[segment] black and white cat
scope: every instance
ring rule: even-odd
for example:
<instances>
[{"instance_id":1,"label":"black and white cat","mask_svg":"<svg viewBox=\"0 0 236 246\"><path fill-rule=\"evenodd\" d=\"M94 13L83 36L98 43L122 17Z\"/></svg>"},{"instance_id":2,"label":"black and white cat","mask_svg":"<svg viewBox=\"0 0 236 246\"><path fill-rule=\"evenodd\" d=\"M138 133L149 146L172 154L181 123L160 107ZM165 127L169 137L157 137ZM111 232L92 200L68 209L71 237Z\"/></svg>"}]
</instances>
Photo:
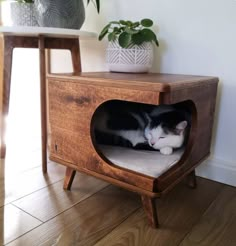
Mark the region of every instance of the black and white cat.
<instances>
[{"instance_id":1,"label":"black and white cat","mask_svg":"<svg viewBox=\"0 0 236 246\"><path fill-rule=\"evenodd\" d=\"M103 105L96 115L96 120L94 120L95 138L97 143L100 144L116 145L138 149L155 150L160 150L161 153L165 155L171 155L174 148L180 148L184 143L188 134L188 130L190 126L190 122L185 112L174 107L166 105L154 106L130 103L117 101L113 101Z\"/></svg>"}]
</instances>

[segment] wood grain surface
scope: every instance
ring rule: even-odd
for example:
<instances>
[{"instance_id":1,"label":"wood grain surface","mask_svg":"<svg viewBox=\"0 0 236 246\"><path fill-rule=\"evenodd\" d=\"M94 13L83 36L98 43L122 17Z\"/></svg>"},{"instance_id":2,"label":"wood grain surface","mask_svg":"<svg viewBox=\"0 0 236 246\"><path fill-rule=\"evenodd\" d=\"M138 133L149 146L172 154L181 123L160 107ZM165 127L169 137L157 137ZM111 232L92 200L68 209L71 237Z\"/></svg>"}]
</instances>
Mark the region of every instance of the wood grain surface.
<instances>
[{"instance_id":1,"label":"wood grain surface","mask_svg":"<svg viewBox=\"0 0 236 246\"><path fill-rule=\"evenodd\" d=\"M142 176L142 182L140 182L140 174L135 174L129 171L124 170L120 167L118 172L114 165L108 165L96 152L92 141L91 130L91 123L95 110L105 101L110 99L113 100L115 99L120 100L149 102L154 104L158 103L160 93L148 91L147 92L122 88L115 90L111 88L102 87L98 88L89 84L85 85L76 84L76 83L69 84L65 82L59 83L56 81L49 81L49 117L51 129L50 154L52 156L68 162L80 167L100 173L106 173L106 175L115 178L119 177L120 180L136 186L144 188L146 190L152 191L153 187L153 178Z\"/></svg>"},{"instance_id":2,"label":"wood grain surface","mask_svg":"<svg viewBox=\"0 0 236 246\"><path fill-rule=\"evenodd\" d=\"M148 224L145 213L141 205L141 199L135 194L113 186L104 187L100 181L88 176L76 174L73 188L70 192L62 190L64 167L51 163L44 181L39 162L37 168L24 169L22 161L23 172L18 173L18 179L9 172L4 173L3 164L1 168L1 189L4 190L4 180L12 180L13 187L11 193L7 192L8 204L0 208L0 235L1 245L20 245L29 246L44 245L49 246L82 245L86 246L105 245L155 245L178 246L181 242L183 246L199 245L210 246L230 245L234 246L236 238L235 231L235 201L236 189L228 186L197 177L198 187L193 190L188 188L184 183L179 185L161 199L157 199L160 227L153 230ZM4 192L1 198L4 202ZM45 221L40 221L37 216ZM19 163L15 162L15 167Z\"/></svg>"},{"instance_id":3,"label":"wood grain surface","mask_svg":"<svg viewBox=\"0 0 236 246\"><path fill-rule=\"evenodd\" d=\"M140 206L137 196L118 188L113 187L109 187L96 194L80 203L67 211L66 211L40 226L34 230L21 237L14 241L8 245L29 245L33 246L44 245L51 245L61 239L59 238L67 238L65 234L69 232L70 238L70 242L67 241L68 245L82 245L87 246L92 245L112 230L118 225L126 219Z\"/></svg>"},{"instance_id":4,"label":"wood grain surface","mask_svg":"<svg viewBox=\"0 0 236 246\"><path fill-rule=\"evenodd\" d=\"M192 190L183 185L180 185L166 196L159 200L157 205L159 218L159 229L153 229L150 227L145 219L145 214L142 208L140 209L129 218L96 244L94 245L99 246L107 245L111 246L113 245L126 246L141 246L145 245L152 246L166 245L170 246L179 245L179 244L186 234L199 219L199 218L204 212L222 189L222 185L209 181L198 179L198 189Z\"/></svg>"},{"instance_id":5,"label":"wood grain surface","mask_svg":"<svg viewBox=\"0 0 236 246\"><path fill-rule=\"evenodd\" d=\"M81 83L87 84L88 82L92 85L111 87L136 89L139 90L149 91L166 92L180 89L184 87L187 88L191 88L197 85L203 85L207 82L210 83L214 83L219 80L215 77L205 76L183 75L171 74L167 74L147 73L141 74L105 72L88 72L84 73L80 73L79 76L71 76L71 74L65 75L57 75L55 74L49 75L49 79L53 78L65 81L68 81L76 83L80 78Z\"/></svg>"},{"instance_id":6,"label":"wood grain surface","mask_svg":"<svg viewBox=\"0 0 236 246\"><path fill-rule=\"evenodd\" d=\"M5 221L5 223L1 225L0 241L0 245L4 245L15 239L20 236L38 226L43 223L39 220L38 220L32 216L21 210L10 204L0 208L0 221Z\"/></svg>"},{"instance_id":7,"label":"wood grain surface","mask_svg":"<svg viewBox=\"0 0 236 246\"><path fill-rule=\"evenodd\" d=\"M64 167L54 163L49 163L51 164L49 168L50 173L43 175L40 167L38 166L34 168L30 168L21 172L13 172L12 169L5 168L5 173L2 173L2 177L0 179L0 207L11 202L28 195L37 190L39 190L63 179L64 175L65 169ZM1 159L0 163L2 168L6 165ZM7 161L6 164L10 164ZM24 162L19 162L22 163Z\"/></svg>"},{"instance_id":8,"label":"wood grain surface","mask_svg":"<svg viewBox=\"0 0 236 246\"><path fill-rule=\"evenodd\" d=\"M5 134L6 128L6 119L9 109L10 90L11 82L11 70L12 64L13 48L11 40L4 36L0 35L0 88L0 142L0 158L5 158L6 152Z\"/></svg>"},{"instance_id":9,"label":"wood grain surface","mask_svg":"<svg viewBox=\"0 0 236 246\"><path fill-rule=\"evenodd\" d=\"M225 245L230 246L235 246L236 244L236 193L236 189L232 187L225 187L218 195L216 199L207 210L197 224L185 238L180 245L183 246L209 246L207 245L221 246Z\"/></svg>"},{"instance_id":10,"label":"wood grain surface","mask_svg":"<svg viewBox=\"0 0 236 246\"><path fill-rule=\"evenodd\" d=\"M14 205L20 209L32 215L39 220L44 222L56 216L57 215L89 197L100 190L109 185L101 180L95 179L90 176L82 174L78 174L75 179L74 185L73 192L62 189L63 185L63 180L55 183L46 188L41 189L35 192L12 203Z\"/></svg>"}]
</instances>

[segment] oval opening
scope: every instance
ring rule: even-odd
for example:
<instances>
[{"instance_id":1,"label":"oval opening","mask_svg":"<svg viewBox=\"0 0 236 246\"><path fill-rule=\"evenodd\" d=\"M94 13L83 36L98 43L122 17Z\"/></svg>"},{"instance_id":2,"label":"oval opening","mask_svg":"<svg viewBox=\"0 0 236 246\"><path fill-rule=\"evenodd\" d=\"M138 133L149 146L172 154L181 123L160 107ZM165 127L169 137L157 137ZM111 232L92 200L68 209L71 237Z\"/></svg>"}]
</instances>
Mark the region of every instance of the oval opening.
<instances>
[{"instance_id":1,"label":"oval opening","mask_svg":"<svg viewBox=\"0 0 236 246\"><path fill-rule=\"evenodd\" d=\"M150 105L138 103L116 100L111 100L105 102L98 107L94 113L91 122L91 138L96 151L105 162L123 169L127 169L138 173L156 178L164 173L176 164L183 160L186 150L190 151L192 147L192 138L196 129L197 115L195 106L192 101L185 101L177 104L169 105Z\"/></svg>"}]
</instances>

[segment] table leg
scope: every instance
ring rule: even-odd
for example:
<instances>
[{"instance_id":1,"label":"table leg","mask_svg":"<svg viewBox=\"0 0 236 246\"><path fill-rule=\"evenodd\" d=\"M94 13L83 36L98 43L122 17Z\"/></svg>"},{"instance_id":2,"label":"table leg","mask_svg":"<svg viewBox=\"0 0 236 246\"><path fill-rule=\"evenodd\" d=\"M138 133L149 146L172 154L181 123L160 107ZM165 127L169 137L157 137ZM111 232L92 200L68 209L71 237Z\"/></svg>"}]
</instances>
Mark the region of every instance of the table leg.
<instances>
[{"instance_id":1,"label":"table leg","mask_svg":"<svg viewBox=\"0 0 236 246\"><path fill-rule=\"evenodd\" d=\"M70 49L72 59L73 71L75 75L78 75L81 71L81 64L80 49L79 40L74 40L73 44Z\"/></svg>"},{"instance_id":2,"label":"table leg","mask_svg":"<svg viewBox=\"0 0 236 246\"><path fill-rule=\"evenodd\" d=\"M197 186L197 182L195 172L195 170L192 171L192 172L187 175L185 179L185 184L186 182L187 186L193 189L195 189Z\"/></svg>"},{"instance_id":3,"label":"table leg","mask_svg":"<svg viewBox=\"0 0 236 246\"><path fill-rule=\"evenodd\" d=\"M76 173L76 170L73 169L69 167L67 167L66 170L66 175L65 173L63 188L67 190L70 190Z\"/></svg>"},{"instance_id":4,"label":"table leg","mask_svg":"<svg viewBox=\"0 0 236 246\"><path fill-rule=\"evenodd\" d=\"M40 89L41 109L41 135L42 143L41 141L42 147L42 168L44 173L48 172L47 171L47 122L46 95L46 67L45 48L44 36L39 36L39 46L40 74Z\"/></svg>"},{"instance_id":5,"label":"table leg","mask_svg":"<svg viewBox=\"0 0 236 246\"><path fill-rule=\"evenodd\" d=\"M149 196L142 195L141 197L143 206L143 208L147 216L148 222L153 228L157 228L158 226L158 218L156 205L155 200L154 198L147 197Z\"/></svg>"},{"instance_id":6,"label":"table leg","mask_svg":"<svg viewBox=\"0 0 236 246\"><path fill-rule=\"evenodd\" d=\"M80 50L79 39L75 38L71 39L64 38L66 39L58 38L45 38L41 37L41 46L39 46L40 50L40 63L41 85L45 85L43 78L45 78L45 74L46 72L50 73L50 52L47 53L47 67L46 65L48 71L45 70L45 48L49 49L65 49L70 50L71 54L73 69L74 74L77 75L81 72L81 65ZM64 188L66 189L70 188L71 185L73 181L75 175L75 171L71 171L73 170L67 166L64 182ZM42 95L41 100L45 102L46 100L47 99L42 99L44 95L46 97L46 93L45 95L40 94ZM45 108L45 110L46 110L45 105L42 105L41 108ZM42 126L47 120L45 117L45 122L42 122ZM41 89L42 92L45 92L45 89ZM47 129L45 133L46 135L47 131ZM46 111L44 117L46 115ZM46 167L46 165L44 166L42 167ZM46 129L46 124L45 127Z\"/></svg>"},{"instance_id":7,"label":"table leg","mask_svg":"<svg viewBox=\"0 0 236 246\"><path fill-rule=\"evenodd\" d=\"M5 158L6 152L5 134L6 130L6 118L8 114L9 108L10 91L11 83L11 75L12 63L13 47L11 44L11 42L7 42L7 41L4 36L0 36L0 142L1 140L0 158Z\"/></svg>"}]
</instances>

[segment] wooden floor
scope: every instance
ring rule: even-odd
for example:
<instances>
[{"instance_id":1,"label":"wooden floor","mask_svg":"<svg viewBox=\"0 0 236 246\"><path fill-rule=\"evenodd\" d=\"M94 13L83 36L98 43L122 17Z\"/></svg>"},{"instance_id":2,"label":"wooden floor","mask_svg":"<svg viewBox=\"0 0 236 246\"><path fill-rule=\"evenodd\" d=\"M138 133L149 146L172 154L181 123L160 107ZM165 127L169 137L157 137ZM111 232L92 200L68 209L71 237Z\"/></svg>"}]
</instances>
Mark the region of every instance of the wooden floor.
<instances>
[{"instance_id":1,"label":"wooden floor","mask_svg":"<svg viewBox=\"0 0 236 246\"><path fill-rule=\"evenodd\" d=\"M71 191L64 191L62 187L65 168L52 162L48 164L48 175L43 175L41 171L40 143L39 134L35 134L36 130L29 130L32 124L21 123L20 119L27 119L27 115L21 115L13 121L9 131L11 136L9 139L6 160L1 160L0 167L0 245L19 246L57 245L62 246L79 245L90 246L109 246L113 245L126 246L132 245L145 246L173 246L177 245L186 246L236 246L236 188L231 187L204 179L198 178L198 187L194 190L187 188L184 184L180 184L166 196L157 201L160 228L155 230L149 227L138 195L124 190L83 174L77 174ZM15 115L19 112L15 109Z\"/></svg>"},{"instance_id":2,"label":"wooden floor","mask_svg":"<svg viewBox=\"0 0 236 246\"><path fill-rule=\"evenodd\" d=\"M204 179L198 177L198 188L194 190L188 188L183 184L181 184L164 197L157 201L160 225L159 229L155 230L148 226L141 204L139 196L83 174L77 174L71 191L62 190L64 172L65 168L50 161L47 175L42 175L40 163L40 151L36 149L29 153L30 145L18 152L9 146L6 161L1 160L0 199L0 245L20 245L24 246L43 245L86 245L107 246L114 245L138 245L142 246L177 245L185 246L194 245L209 245L236 246L236 188L231 187Z\"/></svg>"}]
</instances>

